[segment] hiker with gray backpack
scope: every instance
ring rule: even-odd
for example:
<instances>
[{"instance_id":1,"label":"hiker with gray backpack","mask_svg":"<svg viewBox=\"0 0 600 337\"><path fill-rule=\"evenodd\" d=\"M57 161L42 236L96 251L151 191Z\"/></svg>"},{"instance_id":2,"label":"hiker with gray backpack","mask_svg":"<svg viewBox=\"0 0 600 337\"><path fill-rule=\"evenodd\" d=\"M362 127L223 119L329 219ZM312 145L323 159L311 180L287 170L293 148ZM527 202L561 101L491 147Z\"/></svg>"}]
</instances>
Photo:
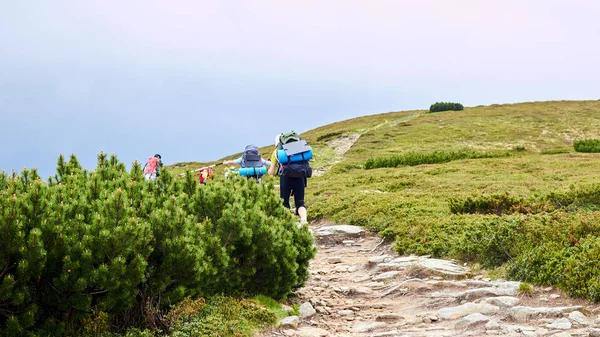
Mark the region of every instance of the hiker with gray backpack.
<instances>
[{"instance_id":1,"label":"hiker with gray backpack","mask_svg":"<svg viewBox=\"0 0 600 337\"><path fill-rule=\"evenodd\" d=\"M304 202L304 194L307 183L307 178L312 177L312 169L308 162L312 157L312 150L306 141L293 131L285 133L277 134L275 141L275 149L271 157L271 165L268 172L271 175L279 174L280 178L280 196L283 200L284 207L290 209L290 198L293 193L294 198L295 210L294 214L300 216L300 225L307 224L307 211Z\"/></svg>"},{"instance_id":2,"label":"hiker with gray backpack","mask_svg":"<svg viewBox=\"0 0 600 337\"><path fill-rule=\"evenodd\" d=\"M260 183L263 175L267 173L267 170L265 166L270 166L272 162L263 159L259 153L258 148L256 145L251 144L246 146L242 156L234 160L229 160L223 161L223 164L228 165L240 165L239 174L248 178L252 178L256 179L257 183Z\"/></svg>"}]
</instances>

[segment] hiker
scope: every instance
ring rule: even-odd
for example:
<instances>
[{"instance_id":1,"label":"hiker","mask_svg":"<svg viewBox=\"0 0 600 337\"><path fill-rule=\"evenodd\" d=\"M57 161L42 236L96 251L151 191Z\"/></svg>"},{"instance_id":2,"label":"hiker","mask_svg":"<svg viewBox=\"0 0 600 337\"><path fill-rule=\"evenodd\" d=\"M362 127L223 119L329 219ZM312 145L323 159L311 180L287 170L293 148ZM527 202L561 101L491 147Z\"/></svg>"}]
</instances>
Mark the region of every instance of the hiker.
<instances>
[{"instance_id":1,"label":"hiker","mask_svg":"<svg viewBox=\"0 0 600 337\"><path fill-rule=\"evenodd\" d=\"M228 165L240 165L241 167L239 171L239 174L248 178L252 178L256 179L257 183L261 182L263 176L266 172L266 168L263 166L270 166L271 162L266 160L261 157L258 151L258 146L251 144L246 146L242 156L234 160L227 160L223 161L223 164Z\"/></svg>"},{"instance_id":2,"label":"hiker","mask_svg":"<svg viewBox=\"0 0 600 337\"><path fill-rule=\"evenodd\" d=\"M312 156L312 151L306 142L298 135L294 131L277 135L275 139L275 145L276 147L271 156L271 164L267 174L272 175L278 174L280 177L280 196L283 200L284 207L290 209L290 198L293 193L294 198L295 210L294 214L300 216L300 225L307 224L307 211L304 202L305 187L307 186L307 178L312 177L312 170L307 162Z\"/></svg>"},{"instance_id":3,"label":"hiker","mask_svg":"<svg viewBox=\"0 0 600 337\"><path fill-rule=\"evenodd\" d=\"M206 184L208 180L213 174L213 167L216 165L213 165L205 167L199 169L199 182L202 184Z\"/></svg>"},{"instance_id":4,"label":"hiker","mask_svg":"<svg viewBox=\"0 0 600 337\"><path fill-rule=\"evenodd\" d=\"M154 156L149 158L146 164L144 165L143 170L145 178L147 181L156 179L160 174L160 169L163 165L160 154L155 154Z\"/></svg>"}]
</instances>

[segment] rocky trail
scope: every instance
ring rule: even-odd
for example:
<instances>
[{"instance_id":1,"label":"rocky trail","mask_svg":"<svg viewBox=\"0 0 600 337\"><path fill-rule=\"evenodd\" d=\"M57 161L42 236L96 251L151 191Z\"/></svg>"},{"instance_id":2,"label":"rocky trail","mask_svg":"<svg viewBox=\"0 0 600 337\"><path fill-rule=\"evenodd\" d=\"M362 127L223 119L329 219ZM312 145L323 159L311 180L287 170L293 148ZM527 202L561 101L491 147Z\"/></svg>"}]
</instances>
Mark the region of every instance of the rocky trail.
<instances>
[{"instance_id":1,"label":"rocky trail","mask_svg":"<svg viewBox=\"0 0 600 337\"><path fill-rule=\"evenodd\" d=\"M406 337L471 336L600 336L600 310L596 304L570 298L553 287L532 287L530 292L524 292L519 282L489 279L480 271L475 272L451 261L412 256L398 256L387 243L358 227L317 222L311 225L318 253L310 266L310 278L305 287L295 293L299 296L289 300L287 305L300 304L300 315L285 317L276 329L262 334L261 337L299 336L335 336Z\"/></svg>"},{"instance_id":2,"label":"rocky trail","mask_svg":"<svg viewBox=\"0 0 600 337\"><path fill-rule=\"evenodd\" d=\"M309 268L310 277L306 285L295 293L299 296L289 300L287 305L300 304L300 316L286 316L275 330L264 333L259 337L358 337L431 337L454 336L538 336L568 337L583 336L600 337L600 307L593 303L571 298L552 287L532 287L526 292L519 282L488 279L483 271L473 271L468 266L458 265L452 261L412 256L398 256L388 243L359 227L321 222L314 222L309 226L314 235L317 253ZM328 141L327 145L335 150L336 157L332 164L338 163L359 138L359 133ZM322 169L319 175L324 174L331 166ZM396 123L414 118L413 114Z\"/></svg>"}]
</instances>

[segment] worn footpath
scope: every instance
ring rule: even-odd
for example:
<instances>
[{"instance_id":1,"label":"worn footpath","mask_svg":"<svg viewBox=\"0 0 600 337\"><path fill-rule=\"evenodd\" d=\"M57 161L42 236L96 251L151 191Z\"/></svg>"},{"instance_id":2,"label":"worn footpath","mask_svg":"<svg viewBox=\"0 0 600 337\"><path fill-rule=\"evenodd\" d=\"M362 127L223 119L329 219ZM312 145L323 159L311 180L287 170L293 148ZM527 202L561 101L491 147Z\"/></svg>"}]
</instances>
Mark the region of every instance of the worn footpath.
<instances>
[{"instance_id":1,"label":"worn footpath","mask_svg":"<svg viewBox=\"0 0 600 337\"><path fill-rule=\"evenodd\" d=\"M306 285L295 293L299 296L289 299L287 305L300 304L300 315L287 317L281 321L278 327L261 335L261 337L299 336L370 336L374 337L393 336L411 337L424 336L552 336L556 337L579 336L600 336L600 310L596 304L570 298L553 287L533 287L529 289L518 282L501 280L491 280L481 271L473 271L467 266L457 264L452 261L413 256L398 256L385 241L357 227L318 222L310 225L316 240L317 254L310 266L310 278Z\"/></svg>"}]
</instances>

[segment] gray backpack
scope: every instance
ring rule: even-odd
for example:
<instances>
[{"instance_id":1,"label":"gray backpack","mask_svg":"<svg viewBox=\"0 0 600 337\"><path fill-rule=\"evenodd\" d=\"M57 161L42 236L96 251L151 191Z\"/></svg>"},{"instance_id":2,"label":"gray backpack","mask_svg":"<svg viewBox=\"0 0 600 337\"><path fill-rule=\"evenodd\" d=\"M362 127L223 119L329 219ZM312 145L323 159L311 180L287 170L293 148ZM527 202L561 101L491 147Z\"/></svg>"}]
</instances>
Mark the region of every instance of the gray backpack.
<instances>
[{"instance_id":1,"label":"gray backpack","mask_svg":"<svg viewBox=\"0 0 600 337\"><path fill-rule=\"evenodd\" d=\"M244 167L257 167L262 166L262 158L259 153L258 151L258 147L255 145L247 145L242 155L242 159L241 166Z\"/></svg>"}]
</instances>

